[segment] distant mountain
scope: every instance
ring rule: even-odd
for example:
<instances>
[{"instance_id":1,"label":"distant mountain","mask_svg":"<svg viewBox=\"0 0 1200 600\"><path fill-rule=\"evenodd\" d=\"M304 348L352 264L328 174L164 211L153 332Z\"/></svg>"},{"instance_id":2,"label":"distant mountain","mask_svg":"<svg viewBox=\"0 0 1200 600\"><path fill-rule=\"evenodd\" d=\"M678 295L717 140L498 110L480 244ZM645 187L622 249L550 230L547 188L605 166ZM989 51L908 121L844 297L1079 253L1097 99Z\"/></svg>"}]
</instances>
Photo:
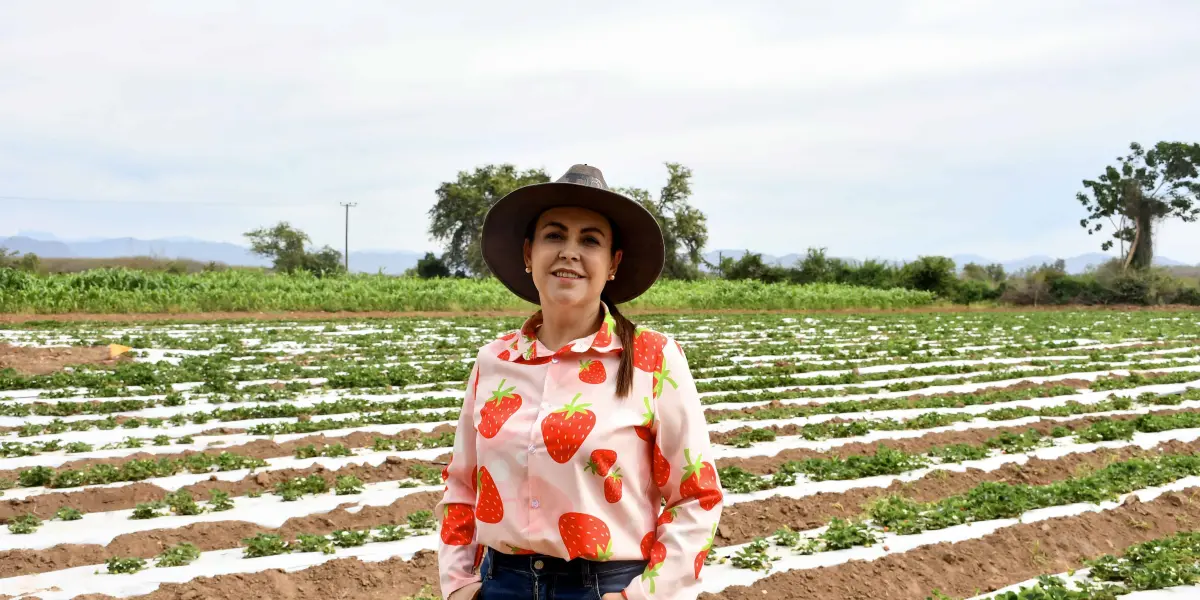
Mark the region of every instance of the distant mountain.
<instances>
[{"instance_id":1,"label":"distant mountain","mask_svg":"<svg viewBox=\"0 0 1200 600\"><path fill-rule=\"evenodd\" d=\"M984 265L999 263L1003 265L1006 272L1011 273L1028 268L1054 263L1056 258L1045 255L1037 255L1006 261L999 261L979 255L971 254L958 254L950 257L960 269L968 263ZM1085 272L1091 267L1097 267L1116 256L1100 253L1088 253L1064 259L1067 272L1076 274ZM764 263L788 267L803 259L805 254L790 254L782 256L762 254ZM743 249L723 249L706 253L704 258L716 265L720 256L739 258L748 251ZM1187 266L1189 264L1161 256L1154 259L1155 264L1161 266ZM904 259L871 257L886 262L903 262L914 260L915 257ZM853 263L861 263L862 259L851 257L838 257Z\"/></svg>"},{"instance_id":2,"label":"distant mountain","mask_svg":"<svg viewBox=\"0 0 1200 600\"><path fill-rule=\"evenodd\" d=\"M110 258L140 256L189 259L204 262L214 261L233 266L269 266L269 261L251 253L248 248L230 243L204 241L186 236L146 240L131 238L97 239L66 241L46 232L22 231L18 236L0 238L0 246L23 253L31 252L46 258ZM350 252L350 267L353 272L400 274L414 266L425 253L412 251L368 249ZM998 261L975 254L959 254L951 257L960 268L971 262L984 265L1000 262L1009 273L1054 262L1054 257L1038 255L1007 261ZM1067 272L1081 273L1108 260L1114 256L1101 253L1089 253L1065 259ZM717 264L721 256L738 259L748 251L743 249L718 249L703 254L710 263ZM806 254L792 253L780 256L762 255L765 263L791 267ZM1156 257L1155 263L1164 266L1183 266L1188 264L1165 257ZM902 259L882 257L870 257L887 262L902 262L916 258ZM837 257L853 263L863 262L861 257Z\"/></svg>"},{"instance_id":3,"label":"distant mountain","mask_svg":"<svg viewBox=\"0 0 1200 600\"><path fill-rule=\"evenodd\" d=\"M147 256L171 259L188 259L203 262L215 261L233 266L270 266L270 261L252 253L245 247L229 243L204 241L186 237L145 240L134 238L122 238L80 241L53 241L55 236L38 232L33 232L37 237L22 235L10 237L0 237L0 246L23 253L33 253L45 258L109 258ZM410 251L368 250L359 252L351 251L349 259L351 271L373 273L400 274L414 266L424 254Z\"/></svg>"}]
</instances>

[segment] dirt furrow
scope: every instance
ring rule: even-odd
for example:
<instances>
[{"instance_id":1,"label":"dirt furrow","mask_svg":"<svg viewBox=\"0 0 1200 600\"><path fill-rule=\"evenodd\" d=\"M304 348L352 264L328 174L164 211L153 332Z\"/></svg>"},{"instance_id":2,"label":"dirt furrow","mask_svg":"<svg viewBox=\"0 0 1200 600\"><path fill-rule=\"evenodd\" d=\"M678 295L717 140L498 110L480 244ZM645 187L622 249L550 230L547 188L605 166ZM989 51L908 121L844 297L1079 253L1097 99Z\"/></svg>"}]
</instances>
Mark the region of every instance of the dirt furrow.
<instances>
[{"instance_id":1,"label":"dirt furrow","mask_svg":"<svg viewBox=\"0 0 1200 600\"><path fill-rule=\"evenodd\" d=\"M770 598L817 600L924 600L936 589L957 598L994 590L1047 573L1055 573L1081 567L1085 560L1194 527L1200 517L1200 488L1165 494L1150 502L1131 501L1116 509L1007 527L976 540L931 545L870 561L853 561L832 567L777 572L750 586L732 586L719 593L700 595L701 600L744 600ZM432 594L438 594L436 553L422 550L408 562L397 558L367 563L354 558L338 559L290 573L278 569L254 573L201 577L183 584L165 584L151 594L132 597L125 600L244 599L247 588L256 590L255 599L321 600L347 596L362 600L392 600L417 593L426 585ZM108 595L86 595L80 600L110 600Z\"/></svg>"},{"instance_id":2,"label":"dirt furrow","mask_svg":"<svg viewBox=\"0 0 1200 600\"><path fill-rule=\"evenodd\" d=\"M455 434L455 426L443 424L428 432L409 430L389 435L366 431L358 431L341 436L329 437L322 434L308 436L292 441L280 443L267 439L258 439L242 444L227 446L215 446L202 451L193 450L176 453L157 453L139 452L117 457L98 459L83 459L67 462L53 468L57 471L70 469L85 470L96 465L110 465L118 468L122 465L140 459L158 460L162 459L181 460L196 454L208 454L214 456L227 452L250 458L266 459L293 456L298 448L312 445L319 449L328 445L341 444L349 448L373 447L375 438L381 438L389 440L417 442L424 438L436 438L444 434ZM28 468L0 471L0 480L18 481L19 474Z\"/></svg>"},{"instance_id":3,"label":"dirt furrow","mask_svg":"<svg viewBox=\"0 0 1200 600\"><path fill-rule=\"evenodd\" d=\"M443 462L449 458L448 453L432 461L408 460L390 456L379 466L352 464L332 471L320 464L301 469L284 469L252 473L238 481L221 481L213 474L208 480L181 488L191 493L197 501L208 500L211 490L221 490L233 497L245 496L253 492L270 493L278 482L319 473L332 489L336 477L347 475L356 477L365 483L395 481L414 476L409 469L415 465L441 471ZM145 481L111 488L90 488L74 491L55 492L24 498L13 498L0 502L0 523L6 523L12 518L28 512L44 519L50 519L60 507L74 508L86 513L131 509L139 503L162 500L168 491Z\"/></svg>"},{"instance_id":4,"label":"dirt furrow","mask_svg":"<svg viewBox=\"0 0 1200 600\"><path fill-rule=\"evenodd\" d=\"M787 449L770 456L760 456L720 459L718 467L738 467L753 473L766 475L773 474L783 464L790 461L800 461L812 458L824 458L874 455L880 446L886 446L892 449L915 454L923 454L936 447L957 444L981 445L988 440L1004 433L1021 434L1033 429L1046 436L1058 426L1073 431L1079 431L1101 421L1123 421L1137 418L1141 415L1117 415L1108 417L1096 416L1084 416L1068 421L1057 421L1042 419L1033 423L1014 427L996 427L932 433L912 438L847 443L825 451L805 449ZM1193 411L1182 409L1169 409L1147 413L1151 415L1168 415Z\"/></svg>"},{"instance_id":5,"label":"dirt furrow","mask_svg":"<svg viewBox=\"0 0 1200 600\"><path fill-rule=\"evenodd\" d=\"M979 539L931 545L870 561L853 561L832 567L778 572L748 586L733 586L717 594L701 594L701 600L743 600L767 598L818 600L925 600L935 589L952 597L964 597L995 590L1044 574L1064 572L1084 566L1084 561L1184 530L1192 530L1200 517L1200 488L1190 488L1181 492L1167 493L1145 504L1133 498L1117 509L1006 527Z\"/></svg>"},{"instance_id":6,"label":"dirt furrow","mask_svg":"<svg viewBox=\"0 0 1200 600\"><path fill-rule=\"evenodd\" d=\"M923 502L928 502L965 492L983 482L1003 482L1013 484L1042 485L1070 478L1117 461L1143 456L1200 451L1200 440L1192 443L1171 442L1148 450L1138 448L1104 449L1088 453L1073 454L1054 460L1033 459L1024 465L1008 465L995 471L937 472L912 482L894 484L886 488L867 488L838 493L822 493L797 499L776 497L728 506L723 513L716 540L718 547L746 543L757 537L766 537L785 524L795 530L817 528L835 517L847 518L862 514L869 503L885 495L898 494ZM289 540L298 533L328 533L340 529L359 529L400 522L412 511L433 509L440 498L440 493L426 492L403 497L387 507L368 507L353 513L341 508L327 513L290 519L276 530L242 521L199 523L180 528L155 530L121 535L106 545L61 545L43 550L14 550L0 553L0 578L101 563L111 556L153 557L166 548L182 542L192 543L204 551L238 547L241 539L260 533L277 533Z\"/></svg>"},{"instance_id":7,"label":"dirt furrow","mask_svg":"<svg viewBox=\"0 0 1200 600\"><path fill-rule=\"evenodd\" d=\"M421 492L402 497L387 506L366 506L355 512L347 510L357 504L348 502L329 512L291 518L276 529L245 521L225 521L198 523L176 528L159 529L120 535L106 545L88 544L63 544L40 550L13 550L0 552L0 578L52 571L101 563L113 556L151 558L172 546L185 542L196 545L202 552L240 547L242 539L261 533L278 534L286 540L293 540L298 533L327 534L340 529L353 530L369 529L385 524L404 524L408 515L419 510L432 510L441 498L441 492Z\"/></svg>"},{"instance_id":8,"label":"dirt furrow","mask_svg":"<svg viewBox=\"0 0 1200 600\"><path fill-rule=\"evenodd\" d=\"M915 438L846 444L827 451L800 449L785 450L773 455L718 460L718 467L739 467L753 473L764 475L774 474L785 462L808 459L873 455L880 445L911 453L923 453L934 447L961 443L977 445L1004 432L1019 434L1032 428L1046 435L1057 425L1078 430L1107 417L1084 417L1067 423L1043 421L1020 427L1004 427L933 433ZM366 483L395 480L410 476L408 468L411 464L440 470L449 457L448 451L433 461L406 460L391 456L380 466L349 465L333 472L319 465L301 469L285 469L255 473L237 481L217 481L215 476L206 481L183 487L199 500L207 499L211 489L219 489L235 497L255 492L270 492L279 481L320 472L331 484L337 475L354 475ZM51 518L59 508L65 506L88 512L108 511L134 508L138 503L159 500L168 492L150 483L140 482L113 488L92 488L43 494L26 498L0 501L0 525L23 513L31 513L43 519ZM1165 410L1150 414L1174 414L1180 410ZM1119 416L1112 419L1127 419L1135 416Z\"/></svg>"},{"instance_id":9,"label":"dirt furrow","mask_svg":"<svg viewBox=\"0 0 1200 600\"><path fill-rule=\"evenodd\" d=\"M352 598L358 600L395 600L417 595L426 588L436 595L439 588L437 554L432 551L420 551L409 560L393 558L377 562L365 562L355 558L336 559L298 571L291 572L275 569L252 573L240 573L198 578L179 584L164 584L154 592L133 598L140 600L241 600L248 599L324 600ZM99 594L80 595L74 600L114 600L111 596Z\"/></svg>"}]
</instances>

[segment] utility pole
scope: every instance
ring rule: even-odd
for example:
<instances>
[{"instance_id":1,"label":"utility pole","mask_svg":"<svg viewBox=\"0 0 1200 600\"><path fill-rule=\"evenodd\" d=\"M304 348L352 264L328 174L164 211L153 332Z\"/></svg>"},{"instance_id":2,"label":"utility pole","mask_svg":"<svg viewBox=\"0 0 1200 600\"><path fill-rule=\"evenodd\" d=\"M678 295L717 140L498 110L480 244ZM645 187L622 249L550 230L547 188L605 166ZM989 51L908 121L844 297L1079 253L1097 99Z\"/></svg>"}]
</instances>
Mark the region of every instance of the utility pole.
<instances>
[{"instance_id":1,"label":"utility pole","mask_svg":"<svg viewBox=\"0 0 1200 600\"><path fill-rule=\"evenodd\" d=\"M341 203L339 204L345 208L345 231L344 254L344 263L347 273L349 273L349 266L348 259L349 261L348 240L348 231L349 209L358 205L356 203Z\"/></svg>"}]
</instances>

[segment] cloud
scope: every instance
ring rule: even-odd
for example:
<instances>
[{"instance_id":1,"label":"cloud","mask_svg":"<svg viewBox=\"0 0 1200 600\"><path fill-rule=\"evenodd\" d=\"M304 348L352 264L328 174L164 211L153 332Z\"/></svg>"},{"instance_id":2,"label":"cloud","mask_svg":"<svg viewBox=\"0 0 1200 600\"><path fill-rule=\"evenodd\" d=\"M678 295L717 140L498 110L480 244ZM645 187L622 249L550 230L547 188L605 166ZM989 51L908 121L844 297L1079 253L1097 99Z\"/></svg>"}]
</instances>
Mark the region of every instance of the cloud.
<instances>
[{"instance_id":1,"label":"cloud","mask_svg":"<svg viewBox=\"0 0 1200 600\"><path fill-rule=\"evenodd\" d=\"M5 4L0 20L0 195L66 199L73 202L0 200L7 217L0 228L108 235L182 235L239 242L241 231L283 218L308 229L318 243L341 244L341 200L360 203L351 213L353 242L359 246L429 250L426 214L438 184L480 164L505 161L558 173L574 162L599 164L614 184L660 188L668 159L694 168L694 203L709 215L712 247L749 247L778 255L821 244L842 255L976 252L1004 258L1026 254L1090 252L1099 243L1079 230L1074 194L1082 178L1094 176L1133 140L1197 139L1200 127L1192 99L1200 92L1200 41L1191 33L1200 5L1189 2L853 2L849 3L619 3L567 8L549 1L512 7L474 1L441 8L378 1L335 7L317 2L272 2ZM1163 228L1160 253L1200 262L1195 224Z\"/></svg>"}]
</instances>

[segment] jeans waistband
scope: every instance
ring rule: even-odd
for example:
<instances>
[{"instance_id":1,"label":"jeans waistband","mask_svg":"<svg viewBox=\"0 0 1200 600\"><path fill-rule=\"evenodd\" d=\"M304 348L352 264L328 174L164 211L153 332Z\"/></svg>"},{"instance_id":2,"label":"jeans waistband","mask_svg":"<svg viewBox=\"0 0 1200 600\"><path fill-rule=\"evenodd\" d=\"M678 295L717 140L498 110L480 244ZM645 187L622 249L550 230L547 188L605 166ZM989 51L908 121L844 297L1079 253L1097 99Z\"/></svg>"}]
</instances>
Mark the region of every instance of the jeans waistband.
<instances>
[{"instance_id":1,"label":"jeans waistband","mask_svg":"<svg viewBox=\"0 0 1200 600\"><path fill-rule=\"evenodd\" d=\"M488 548L489 555L492 567L500 567L543 574L572 575L587 577L593 574L601 575L608 572L626 569L636 566L643 569L647 563L643 560L625 561L592 561L582 558L578 558L568 561L561 558L539 554L519 555L507 554Z\"/></svg>"}]
</instances>

